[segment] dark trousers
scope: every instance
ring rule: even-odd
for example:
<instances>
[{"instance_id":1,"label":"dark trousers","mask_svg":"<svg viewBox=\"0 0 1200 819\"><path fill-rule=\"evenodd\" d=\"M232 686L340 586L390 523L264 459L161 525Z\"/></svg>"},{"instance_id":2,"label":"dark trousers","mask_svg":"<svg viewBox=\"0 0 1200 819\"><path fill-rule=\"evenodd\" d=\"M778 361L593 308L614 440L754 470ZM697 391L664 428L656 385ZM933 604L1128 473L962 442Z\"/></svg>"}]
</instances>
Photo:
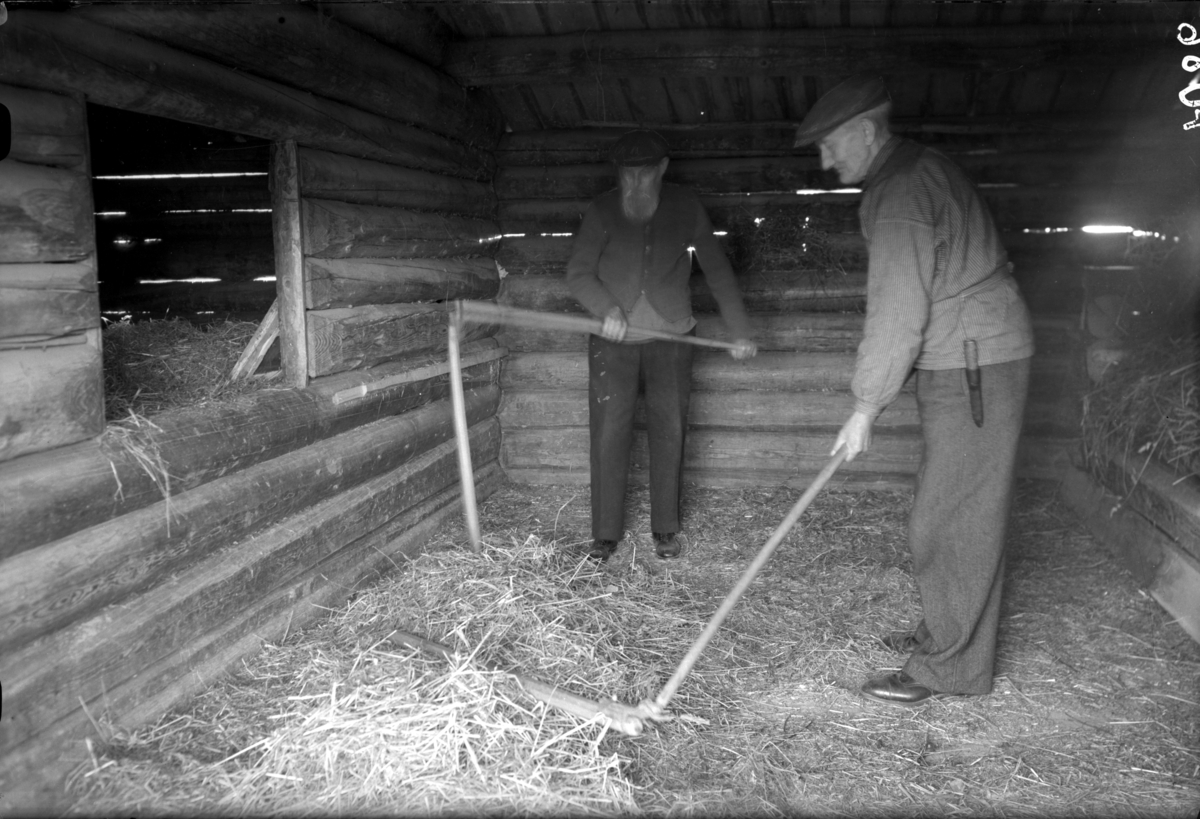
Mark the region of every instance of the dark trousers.
<instances>
[{"instance_id":1,"label":"dark trousers","mask_svg":"<svg viewBox=\"0 0 1200 819\"><path fill-rule=\"evenodd\" d=\"M916 630L920 644L903 669L918 682L943 693L984 694L991 692L1004 569L1004 548L1013 490L1013 476L1028 387L1029 359L981 367L984 420L983 428L975 427L971 414L964 370L917 370L917 398L924 439L924 449L908 531L915 579L919 590L923 617Z\"/></svg>"},{"instance_id":2,"label":"dark trousers","mask_svg":"<svg viewBox=\"0 0 1200 819\"><path fill-rule=\"evenodd\" d=\"M679 515L682 460L691 383L691 371L694 348L689 344L655 341L642 344L616 344L592 334L589 338L589 403L592 533L594 539L620 540L624 533L624 506L633 434L633 417L640 377L644 384L649 450L651 518L652 532L680 532Z\"/></svg>"}]
</instances>

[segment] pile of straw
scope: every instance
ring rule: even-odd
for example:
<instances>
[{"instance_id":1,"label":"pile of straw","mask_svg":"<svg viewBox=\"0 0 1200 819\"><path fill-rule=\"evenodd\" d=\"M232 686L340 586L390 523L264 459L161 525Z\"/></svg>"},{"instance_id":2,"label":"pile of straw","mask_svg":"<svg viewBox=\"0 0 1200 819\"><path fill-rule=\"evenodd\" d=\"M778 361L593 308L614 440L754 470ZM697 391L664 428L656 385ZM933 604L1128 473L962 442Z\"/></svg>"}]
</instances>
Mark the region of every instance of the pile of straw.
<instances>
[{"instance_id":1,"label":"pile of straw","mask_svg":"<svg viewBox=\"0 0 1200 819\"><path fill-rule=\"evenodd\" d=\"M1121 456L1132 462L1153 457L1182 474L1200 474L1200 336L1186 335L1144 337L1131 344L1128 355L1107 372L1104 381L1085 397L1082 422L1082 439L1089 470L1101 480L1108 474L1107 463L1111 456ZM1110 487L1119 491L1127 487Z\"/></svg>"},{"instance_id":2,"label":"pile of straw","mask_svg":"<svg viewBox=\"0 0 1200 819\"><path fill-rule=\"evenodd\" d=\"M251 379L230 382L230 373L258 326L255 322L221 321L201 327L184 319L112 323L103 332L103 351L105 410L106 419L112 422L132 414L150 416L168 409L228 398L261 388L261 380Z\"/></svg>"}]
</instances>

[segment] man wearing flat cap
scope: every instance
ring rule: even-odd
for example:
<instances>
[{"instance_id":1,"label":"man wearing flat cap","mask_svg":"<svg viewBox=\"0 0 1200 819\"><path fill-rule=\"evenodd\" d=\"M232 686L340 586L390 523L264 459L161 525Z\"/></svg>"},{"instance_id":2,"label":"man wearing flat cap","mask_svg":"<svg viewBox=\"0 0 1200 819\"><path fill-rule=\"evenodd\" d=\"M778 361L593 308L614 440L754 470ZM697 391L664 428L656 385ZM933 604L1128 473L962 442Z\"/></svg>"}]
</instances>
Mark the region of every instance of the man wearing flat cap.
<instances>
[{"instance_id":1,"label":"man wearing flat cap","mask_svg":"<svg viewBox=\"0 0 1200 819\"><path fill-rule=\"evenodd\" d=\"M901 671L867 681L861 689L869 698L910 706L940 695L979 695L991 692L1004 567L1004 546L1033 345L1031 321L989 210L963 172L944 155L889 132L890 98L880 77L860 76L842 82L817 102L798 128L795 145L818 144L823 170L835 169L842 183L864 188L859 214L869 253L866 321L852 382L854 409L837 436L832 452L845 445L848 461L869 448L873 421L893 401L914 368L924 447L907 534L923 613L914 630L893 632L882 640L890 649L910 654Z\"/></svg>"},{"instance_id":2,"label":"man wearing flat cap","mask_svg":"<svg viewBox=\"0 0 1200 819\"><path fill-rule=\"evenodd\" d=\"M661 181L669 161L666 140L651 130L634 130L617 140L609 153L617 171L618 187L595 198L585 213L567 265L566 281L573 295L588 312L603 320L601 334L589 336L589 405L592 535L591 559L606 560L615 550L624 533L624 506L639 380L643 381L649 449L651 528L659 558L677 557L681 552L679 511L682 462L694 348L691 344L639 338L638 329L684 334L694 333L689 281L694 252L736 347L731 353L737 360L755 355L756 349L733 270L714 236L710 220L694 191Z\"/></svg>"}]
</instances>

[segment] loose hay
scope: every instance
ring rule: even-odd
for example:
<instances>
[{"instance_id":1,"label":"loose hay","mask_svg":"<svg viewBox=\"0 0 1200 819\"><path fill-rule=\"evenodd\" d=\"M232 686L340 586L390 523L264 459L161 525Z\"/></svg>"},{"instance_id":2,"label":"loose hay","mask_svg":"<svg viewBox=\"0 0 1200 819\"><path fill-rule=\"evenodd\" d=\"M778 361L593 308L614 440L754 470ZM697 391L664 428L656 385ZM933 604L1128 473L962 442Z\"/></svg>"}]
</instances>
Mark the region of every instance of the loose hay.
<instances>
[{"instance_id":1,"label":"loose hay","mask_svg":"<svg viewBox=\"0 0 1200 819\"><path fill-rule=\"evenodd\" d=\"M168 409L231 397L260 389L263 383L253 378L232 382L228 376L258 326L255 322L223 321L201 327L182 319L111 323L103 332L105 416L110 423L130 415L150 416Z\"/></svg>"},{"instance_id":2,"label":"loose hay","mask_svg":"<svg viewBox=\"0 0 1200 819\"><path fill-rule=\"evenodd\" d=\"M907 624L919 608L903 539L910 492L821 494L735 609L672 703L675 717L630 740L532 702L504 675L480 670L488 662L512 666L590 697L615 696L631 704L658 691L718 604L798 496L794 490L686 490L683 506L690 547L678 562L652 558L646 491L632 491L628 535L609 565L595 566L580 559L589 528L585 489L509 486L480 504L487 551L470 554L461 525L447 526L430 545L436 549L360 595L320 625L267 648L244 668L153 728L117 735L76 778L77 813L443 813L908 816L975 814L998 816L1194 816L1200 796L1199 648L1121 572L1041 484L1025 486L1016 500L995 692L990 697L950 699L912 710L872 705L857 694L863 678L902 661L879 646L876 636ZM455 646L456 663L389 646L385 637L398 627Z\"/></svg>"}]
</instances>

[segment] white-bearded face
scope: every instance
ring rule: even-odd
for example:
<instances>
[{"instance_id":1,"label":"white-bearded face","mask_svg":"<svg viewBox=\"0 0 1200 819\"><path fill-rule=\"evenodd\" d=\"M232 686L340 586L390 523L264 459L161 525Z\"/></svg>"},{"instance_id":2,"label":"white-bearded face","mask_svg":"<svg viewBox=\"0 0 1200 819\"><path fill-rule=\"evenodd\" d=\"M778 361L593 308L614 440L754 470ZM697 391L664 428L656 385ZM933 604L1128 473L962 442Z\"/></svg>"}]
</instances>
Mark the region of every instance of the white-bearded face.
<instances>
[{"instance_id":1,"label":"white-bearded face","mask_svg":"<svg viewBox=\"0 0 1200 819\"><path fill-rule=\"evenodd\" d=\"M623 212L626 218L638 225L644 225L652 219L659 205L663 174L669 161L665 158L657 164L637 167L619 167L618 177Z\"/></svg>"}]
</instances>

